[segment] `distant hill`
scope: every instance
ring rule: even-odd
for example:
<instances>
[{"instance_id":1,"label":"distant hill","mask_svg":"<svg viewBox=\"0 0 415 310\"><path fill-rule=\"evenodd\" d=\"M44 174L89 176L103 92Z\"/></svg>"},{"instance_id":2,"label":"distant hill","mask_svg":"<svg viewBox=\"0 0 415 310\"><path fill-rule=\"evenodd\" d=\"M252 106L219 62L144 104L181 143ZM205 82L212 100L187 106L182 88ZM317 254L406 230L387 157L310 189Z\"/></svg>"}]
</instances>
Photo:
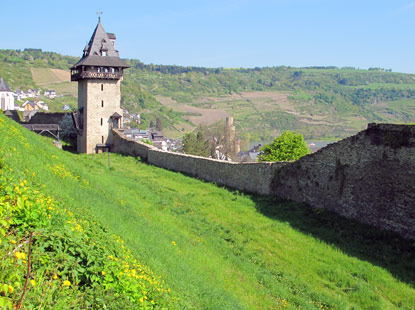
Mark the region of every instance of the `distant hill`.
<instances>
[{"instance_id":1,"label":"distant hill","mask_svg":"<svg viewBox=\"0 0 415 310\"><path fill-rule=\"evenodd\" d=\"M270 139L284 130L295 130L301 132L308 139L335 139L347 136L365 128L368 122L389 122L398 123L415 122L415 75L390 72L379 68L360 70L354 68L320 67L294 68L285 66L247 69L243 68L234 69L169 66L145 64L137 60L126 60L132 67L126 71L122 87L122 103L128 110L142 113L144 128L157 118L162 120L165 130L169 135L179 136L199 125L211 125L229 115L234 117L236 128L240 136L256 141ZM25 49L24 51L8 50L0 50L0 73L13 88L51 87L64 94L69 101L73 102L76 95L76 85L62 80L52 69L68 70L79 58L33 49Z\"/></svg>"}]
</instances>

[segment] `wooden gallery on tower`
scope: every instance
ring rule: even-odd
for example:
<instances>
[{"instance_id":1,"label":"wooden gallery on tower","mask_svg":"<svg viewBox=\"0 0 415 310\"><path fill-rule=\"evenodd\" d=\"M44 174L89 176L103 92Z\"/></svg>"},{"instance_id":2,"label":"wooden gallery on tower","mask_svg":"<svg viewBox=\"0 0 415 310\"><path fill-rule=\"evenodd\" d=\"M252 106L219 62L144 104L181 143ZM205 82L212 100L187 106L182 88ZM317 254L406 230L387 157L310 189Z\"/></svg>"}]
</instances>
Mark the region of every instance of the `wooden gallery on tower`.
<instances>
[{"instance_id":1,"label":"wooden gallery on tower","mask_svg":"<svg viewBox=\"0 0 415 310\"><path fill-rule=\"evenodd\" d=\"M115 43L116 38L114 34L105 32L99 18L98 23L89 42L85 47L82 58L71 68L71 81L78 81L78 110L73 113L73 120L78 133L77 138L77 151L81 153L89 153L103 151L109 151L111 147L110 134L112 128L122 128L121 85L123 77L123 70L130 67L124 61L120 59Z\"/></svg>"}]
</instances>

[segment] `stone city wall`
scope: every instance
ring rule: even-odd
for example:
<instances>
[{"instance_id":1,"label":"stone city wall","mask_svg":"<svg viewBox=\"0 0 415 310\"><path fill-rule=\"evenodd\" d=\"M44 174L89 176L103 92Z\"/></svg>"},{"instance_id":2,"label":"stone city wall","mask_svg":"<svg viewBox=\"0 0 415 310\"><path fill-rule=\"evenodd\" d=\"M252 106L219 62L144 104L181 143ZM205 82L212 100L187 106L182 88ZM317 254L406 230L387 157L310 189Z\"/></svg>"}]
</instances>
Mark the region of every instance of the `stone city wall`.
<instances>
[{"instance_id":1,"label":"stone city wall","mask_svg":"<svg viewBox=\"0 0 415 310\"><path fill-rule=\"evenodd\" d=\"M369 124L368 129L361 132L356 135L330 145L311 155L306 156L297 161L285 166L278 170L272 185L272 194L298 202L305 202L313 207L330 210L349 218L383 229L394 231L405 237L415 239L415 126L380 124Z\"/></svg>"},{"instance_id":2,"label":"stone city wall","mask_svg":"<svg viewBox=\"0 0 415 310\"><path fill-rule=\"evenodd\" d=\"M111 151L115 153L119 153L124 155L128 155L136 157L139 156L142 160L147 161L148 157L148 150L151 149L156 149L156 148L148 144L135 141L124 136L122 130L112 129L112 134L110 137Z\"/></svg>"},{"instance_id":3,"label":"stone city wall","mask_svg":"<svg viewBox=\"0 0 415 310\"><path fill-rule=\"evenodd\" d=\"M368 129L361 132L356 135L330 145L313 154L306 156L295 162L283 163L235 163L176 153L161 151L149 145L124 138L121 131L113 131L112 139L113 151L128 155L139 156L151 164L174 171L182 172L195 177L252 193L276 196L299 202L305 202L312 207L333 211L344 216L379 228L393 231L405 237L415 239L415 126L380 124L369 124Z\"/></svg>"},{"instance_id":4,"label":"stone city wall","mask_svg":"<svg viewBox=\"0 0 415 310\"><path fill-rule=\"evenodd\" d=\"M202 157L178 153L162 151L150 145L132 140L123 136L121 130L113 130L112 141L112 151L126 155L139 156L147 162L156 166L178 172L184 173L201 179L252 193L268 195L271 193L270 185L276 169L287 163L237 163L218 160Z\"/></svg>"},{"instance_id":5,"label":"stone city wall","mask_svg":"<svg viewBox=\"0 0 415 310\"><path fill-rule=\"evenodd\" d=\"M248 192L257 194L270 195L271 191L270 185L275 172L280 167L286 163L261 163L257 162L251 163L236 163L177 153L167 152L159 150L149 150L148 155L148 162L156 166L183 173L208 181L223 185Z\"/></svg>"}]
</instances>

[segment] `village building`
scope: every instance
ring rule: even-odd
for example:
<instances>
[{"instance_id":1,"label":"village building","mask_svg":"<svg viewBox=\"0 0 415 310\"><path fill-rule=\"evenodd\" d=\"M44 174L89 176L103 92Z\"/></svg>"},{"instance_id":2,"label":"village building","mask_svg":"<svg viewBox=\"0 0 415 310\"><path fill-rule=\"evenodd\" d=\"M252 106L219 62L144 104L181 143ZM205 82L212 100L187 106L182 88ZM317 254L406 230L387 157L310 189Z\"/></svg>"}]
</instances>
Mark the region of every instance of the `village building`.
<instances>
[{"instance_id":1,"label":"village building","mask_svg":"<svg viewBox=\"0 0 415 310\"><path fill-rule=\"evenodd\" d=\"M0 77L0 106L1 110L5 111L8 110L13 110L15 109L14 98L13 93L10 88L6 83L3 78Z\"/></svg>"},{"instance_id":2,"label":"village building","mask_svg":"<svg viewBox=\"0 0 415 310\"><path fill-rule=\"evenodd\" d=\"M34 101L30 100L29 100L25 102L24 102L22 106L25 111L31 111L40 109L39 105Z\"/></svg>"},{"instance_id":3,"label":"village building","mask_svg":"<svg viewBox=\"0 0 415 310\"><path fill-rule=\"evenodd\" d=\"M40 95L40 90L38 89L28 89L26 92L26 96L32 98L39 97Z\"/></svg>"},{"instance_id":4,"label":"village building","mask_svg":"<svg viewBox=\"0 0 415 310\"><path fill-rule=\"evenodd\" d=\"M26 93L23 91L19 89L17 90L13 93L13 95L15 99L16 100L22 101L20 100L25 99L27 98L27 97Z\"/></svg>"},{"instance_id":5,"label":"village building","mask_svg":"<svg viewBox=\"0 0 415 310\"><path fill-rule=\"evenodd\" d=\"M75 126L78 132L77 141L77 152L88 153L104 150L109 150L111 146L110 135L111 128L121 128L123 123L122 118L123 111L121 107L121 82L123 78L123 70L130 67L119 57L119 53L115 48L115 42L116 38L114 34L108 34L104 29L99 19L98 23L89 42L84 49L82 58L71 68L71 81L78 81L78 109L73 115Z\"/></svg>"},{"instance_id":6,"label":"village building","mask_svg":"<svg viewBox=\"0 0 415 310\"><path fill-rule=\"evenodd\" d=\"M44 102L42 101L38 101L28 100L23 103L22 107L24 111L30 111L42 109L43 110L47 110L49 109L48 105Z\"/></svg>"},{"instance_id":7,"label":"village building","mask_svg":"<svg viewBox=\"0 0 415 310\"><path fill-rule=\"evenodd\" d=\"M48 98L52 99L56 98L57 94L56 96L56 91L54 90L45 90L44 93L44 97L48 97Z\"/></svg>"}]
</instances>

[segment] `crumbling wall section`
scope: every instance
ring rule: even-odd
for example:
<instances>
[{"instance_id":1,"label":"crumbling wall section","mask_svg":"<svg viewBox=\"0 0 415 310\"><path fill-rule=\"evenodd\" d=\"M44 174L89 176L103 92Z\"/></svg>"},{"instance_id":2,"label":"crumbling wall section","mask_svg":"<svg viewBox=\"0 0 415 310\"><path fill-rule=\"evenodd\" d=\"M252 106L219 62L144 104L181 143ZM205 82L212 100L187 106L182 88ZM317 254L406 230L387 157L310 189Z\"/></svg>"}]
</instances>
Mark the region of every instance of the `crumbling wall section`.
<instances>
[{"instance_id":1,"label":"crumbling wall section","mask_svg":"<svg viewBox=\"0 0 415 310\"><path fill-rule=\"evenodd\" d=\"M112 129L110 137L111 151L113 152L136 157L140 157L142 160L147 161L148 157L148 151L154 148L153 146L130 139L124 136L122 130Z\"/></svg>"},{"instance_id":2,"label":"crumbling wall section","mask_svg":"<svg viewBox=\"0 0 415 310\"><path fill-rule=\"evenodd\" d=\"M295 201L308 203L312 207L333 211L342 215L379 228L394 231L403 236L415 239L415 126L384 124L369 124L367 129L353 136L330 145L313 154L309 155L279 169L272 185L272 194Z\"/></svg>"},{"instance_id":3,"label":"crumbling wall section","mask_svg":"<svg viewBox=\"0 0 415 310\"><path fill-rule=\"evenodd\" d=\"M208 181L223 185L248 192L257 194L270 195L271 191L270 185L277 169L286 163L237 163L212 159L197 156L168 152L157 150L149 150L148 155L148 162L156 166L183 173Z\"/></svg>"},{"instance_id":4,"label":"crumbling wall section","mask_svg":"<svg viewBox=\"0 0 415 310\"><path fill-rule=\"evenodd\" d=\"M415 126L384 124L369 124L368 129L353 136L330 145L313 154L306 156L295 162L283 163L235 163L183 154L162 151L149 145L125 138L121 131L113 130L112 141L113 151L127 155L139 156L147 162L156 166L183 173L202 179L252 193L275 196L299 202L305 202L312 207L332 211L360 222L369 224L378 228L393 231L405 237L415 239Z\"/></svg>"}]
</instances>

